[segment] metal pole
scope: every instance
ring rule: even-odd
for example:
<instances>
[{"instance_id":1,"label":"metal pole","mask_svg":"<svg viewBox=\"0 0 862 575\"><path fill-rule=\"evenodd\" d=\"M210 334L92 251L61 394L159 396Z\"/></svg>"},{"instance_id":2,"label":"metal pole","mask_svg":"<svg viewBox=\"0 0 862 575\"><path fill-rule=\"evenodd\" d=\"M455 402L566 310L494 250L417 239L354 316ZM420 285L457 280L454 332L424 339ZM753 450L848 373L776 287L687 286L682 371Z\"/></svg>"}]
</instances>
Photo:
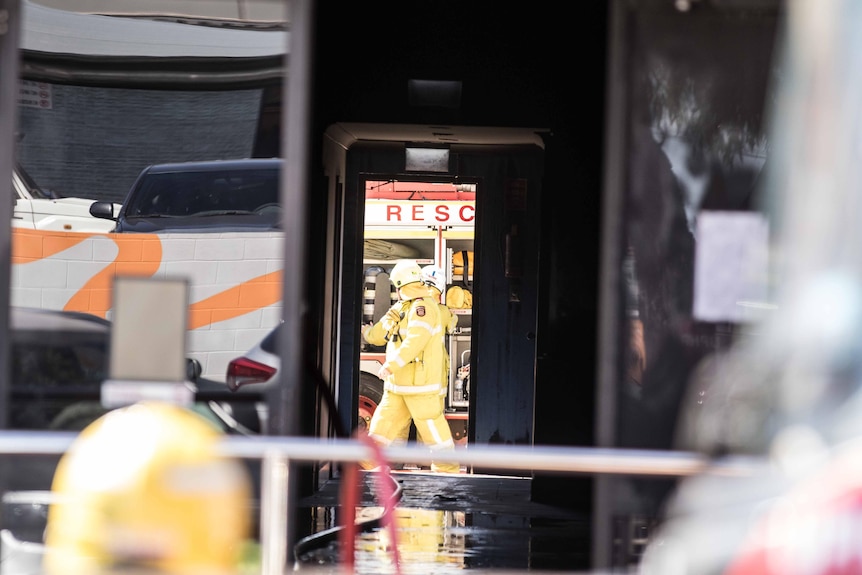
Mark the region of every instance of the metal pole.
<instances>
[{"instance_id":1,"label":"metal pole","mask_svg":"<svg viewBox=\"0 0 862 575\"><path fill-rule=\"evenodd\" d=\"M289 507L287 496L289 483L289 460L282 454L271 450L263 453L262 464L262 477L260 509L261 557L262 575L281 575L288 570L286 566L289 555L284 541L288 541Z\"/></svg>"},{"instance_id":2,"label":"metal pole","mask_svg":"<svg viewBox=\"0 0 862 575\"><path fill-rule=\"evenodd\" d=\"M8 198L15 197L11 189L15 155L15 138L17 123L17 100L19 85L19 56L21 12L19 0L0 0L0 186L7 192L0 192L0 196L8 200L0 202L0 272L0 323L4 343L0 347L0 429L5 429L8 424L10 354L8 341L11 269L11 204Z\"/></svg>"},{"instance_id":3,"label":"metal pole","mask_svg":"<svg viewBox=\"0 0 862 575\"><path fill-rule=\"evenodd\" d=\"M309 178L310 109L314 16L314 0L290 0L289 7L290 20L283 91L286 101L283 106L281 131L282 155L285 159L285 169L282 174L280 196L285 216L283 221L284 233L282 294L284 327L278 349L282 362L281 384L273 390L268 398L272 434L291 436L299 435L301 388L304 360L303 352L305 311L307 307L307 300L304 290L307 273L306 245ZM285 544L291 549L295 536L294 518L296 514L296 478L288 474L285 510Z\"/></svg>"},{"instance_id":4,"label":"metal pole","mask_svg":"<svg viewBox=\"0 0 862 575\"><path fill-rule=\"evenodd\" d=\"M772 115L770 163L766 185L771 209L773 233L781 266L779 310L766 326L762 354L780 368L776 409L783 425L808 425L831 444L860 429L855 416L844 420L848 399L860 393L858 374L862 368L862 227L858 224L862 202L859 145L862 87L855 72L862 63L862 41L858 32L862 6L853 0L832 0L812 3L796 0L789 1L786 36L783 54L782 83Z\"/></svg>"},{"instance_id":5,"label":"metal pole","mask_svg":"<svg viewBox=\"0 0 862 575\"><path fill-rule=\"evenodd\" d=\"M662 477L682 477L700 474L709 474L730 477L743 477L762 472L774 463L765 457L739 456L714 459L701 454L687 452L634 449L546 446L477 445L466 449L456 449L450 459L465 465L500 471L539 471L566 474L602 474ZM278 486L285 479L268 477L269 473L283 474L283 466L289 463L358 462L374 458L374 454L365 443L355 439L331 439L261 436L250 437L226 435L219 444L219 453L227 457L263 461L262 498L272 497L273 508L279 506L285 491ZM77 436L76 432L6 431L0 431L0 455L32 455L61 454L67 451ZM429 464L435 455L421 446L387 447L382 451L387 460ZM284 515L279 510L275 516Z\"/></svg>"},{"instance_id":6,"label":"metal pole","mask_svg":"<svg viewBox=\"0 0 862 575\"><path fill-rule=\"evenodd\" d=\"M296 0L291 3L291 24L289 34L288 66L285 74L283 92L287 100L282 107L282 155L285 159L285 169L281 179L281 201L284 208L284 245L283 302L284 336L278 343L283 365L280 385L276 390L275 403L270 413L273 434L294 435L299 433L297 413L292 413L298 408L299 382L302 375L302 362L303 322L307 305L304 289L307 264L306 250L308 191L310 108L312 0Z\"/></svg>"},{"instance_id":7,"label":"metal pole","mask_svg":"<svg viewBox=\"0 0 862 575\"><path fill-rule=\"evenodd\" d=\"M599 340L597 362L596 417L595 430L598 447L607 448L616 446L618 383L620 375L618 366L619 348L617 334L621 320L618 299L620 279L620 264L623 252L622 239L625 160L623 152L625 148L626 72L623 51L628 4L621 2L609 2L610 26L608 45L609 62L606 90L609 111L606 121L605 159L603 207L604 219L602 226L599 317L598 330ZM591 566L595 569L605 569L611 566L613 529L612 520L615 477L597 474L593 482L593 497Z\"/></svg>"}]
</instances>

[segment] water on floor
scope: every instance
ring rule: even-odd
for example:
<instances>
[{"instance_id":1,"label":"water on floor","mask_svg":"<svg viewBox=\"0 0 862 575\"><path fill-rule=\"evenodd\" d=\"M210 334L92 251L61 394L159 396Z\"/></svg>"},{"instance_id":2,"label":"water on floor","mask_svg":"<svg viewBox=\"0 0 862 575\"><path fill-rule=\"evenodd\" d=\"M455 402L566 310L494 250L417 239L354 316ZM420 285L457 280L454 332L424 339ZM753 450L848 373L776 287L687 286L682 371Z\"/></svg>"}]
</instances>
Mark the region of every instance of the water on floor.
<instances>
[{"instance_id":1,"label":"water on floor","mask_svg":"<svg viewBox=\"0 0 862 575\"><path fill-rule=\"evenodd\" d=\"M393 473L391 478L398 496L391 514L387 516L377 497L378 477L367 473L360 477L353 524L358 526L351 544L356 575L447 575L466 570L481 573L537 571L561 573L585 573L589 571L589 521L586 516L563 508L531 502L531 480L526 478L465 473L456 475L420 473ZM41 541L50 500L49 491L4 493L0 525L3 537L0 575L23 575L37 572L42 551L29 549ZM339 543L341 518L337 515L348 513L348 508L340 505L341 485L336 478L302 503L313 512L314 534L297 547L293 571L345 574L344 565L350 557ZM393 538L385 517L392 517L395 534Z\"/></svg>"},{"instance_id":2,"label":"water on floor","mask_svg":"<svg viewBox=\"0 0 862 575\"><path fill-rule=\"evenodd\" d=\"M367 505L356 507L356 523L360 525L354 543L355 572L363 574L379 574L396 573L396 550L401 573L444 575L465 570L584 572L588 570L589 545L589 522L586 516L549 506L529 502L529 479L509 477L468 475L397 474L392 475L400 485L401 495L391 515L395 530L395 545L389 526L385 523L383 506ZM336 538L331 536L325 541L310 542L297 557L297 569L339 565L349 559ZM362 499L366 503L373 499L372 487L366 482ZM332 508L322 508L320 512L332 517ZM327 496L325 488L318 498Z\"/></svg>"},{"instance_id":3,"label":"water on floor","mask_svg":"<svg viewBox=\"0 0 862 575\"><path fill-rule=\"evenodd\" d=\"M467 569L492 570L547 570L576 572L585 570L589 542L583 522L573 520L532 518L420 509L396 509L394 515L398 561L403 573L444 575ZM381 524L372 530L357 534L354 547L354 560L357 573L380 574L395 572L395 549L389 528ZM297 567L343 564L347 560L337 540L328 542L324 547L311 550L298 558ZM382 513L383 508L363 508L362 513Z\"/></svg>"}]
</instances>

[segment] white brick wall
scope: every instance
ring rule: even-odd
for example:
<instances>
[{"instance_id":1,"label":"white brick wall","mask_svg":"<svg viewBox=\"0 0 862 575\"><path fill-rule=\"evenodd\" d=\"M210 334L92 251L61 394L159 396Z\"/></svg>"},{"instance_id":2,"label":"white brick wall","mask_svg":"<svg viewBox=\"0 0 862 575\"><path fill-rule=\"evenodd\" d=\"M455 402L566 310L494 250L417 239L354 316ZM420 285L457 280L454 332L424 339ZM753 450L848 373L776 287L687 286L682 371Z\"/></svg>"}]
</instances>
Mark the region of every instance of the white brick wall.
<instances>
[{"instance_id":1,"label":"white brick wall","mask_svg":"<svg viewBox=\"0 0 862 575\"><path fill-rule=\"evenodd\" d=\"M111 287L110 279L120 270L149 271L152 277L183 277L189 282L190 317L201 324L192 325L187 338L187 355L201 361L204 377L223 381L228 362L258 342L282 317L280 276L266 277L270 273L282 270L283 237L282 233L204 234L122 234L92 235L58 232L35 232L31 230L13 230L13 261L11 279L11 305L83 311L111 318L110 308L105 309L105 290ZM154 240L161 246L161 257L152 257ZM68 248L56 252L51 246L70 244Z\"/></svg>"}]
</instances>

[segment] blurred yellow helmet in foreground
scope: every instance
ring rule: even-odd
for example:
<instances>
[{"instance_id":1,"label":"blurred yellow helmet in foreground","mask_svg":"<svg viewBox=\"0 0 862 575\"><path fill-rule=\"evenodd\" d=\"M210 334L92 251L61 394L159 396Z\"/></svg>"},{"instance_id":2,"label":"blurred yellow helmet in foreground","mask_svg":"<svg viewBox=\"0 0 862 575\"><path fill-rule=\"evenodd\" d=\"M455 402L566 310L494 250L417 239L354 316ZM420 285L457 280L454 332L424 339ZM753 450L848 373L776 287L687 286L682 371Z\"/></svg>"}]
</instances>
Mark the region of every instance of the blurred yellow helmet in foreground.
<instances>
[{"instance_id":1,"label":"blurred yellow helmet in foreground","mask_svg":"<svg viewBox=\"0 0 862 575\"><path fill-rule=\"evenodd\" d=\"M51 575L94 574L113 567L134 566L149 568L165 573L221 574L235 572L250 531L251 484L247 471L239 462L218 455L216 449L222 435L216 427L197 413L178 406L153 402L143 402L107 413L83 430L60 461L51 487L57 499L49 510L46 533L45 572Z\"/></svg>"}]
</instances>

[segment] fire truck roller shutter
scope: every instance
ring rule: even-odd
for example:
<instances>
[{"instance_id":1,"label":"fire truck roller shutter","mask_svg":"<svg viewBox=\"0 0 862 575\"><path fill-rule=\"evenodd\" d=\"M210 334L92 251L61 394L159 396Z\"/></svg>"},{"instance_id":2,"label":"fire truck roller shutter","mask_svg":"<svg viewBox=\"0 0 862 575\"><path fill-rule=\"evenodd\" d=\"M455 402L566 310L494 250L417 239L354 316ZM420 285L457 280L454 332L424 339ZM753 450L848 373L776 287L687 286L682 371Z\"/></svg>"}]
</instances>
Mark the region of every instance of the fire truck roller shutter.
<instances>
[{"instance_id":1,"label":"fire truck roller shutter","mask_svg":"<svg viewBox=\"0 0 862 575\"><path fill-rule=\"evenodd\" d=\"M362 324L375 323L375 316L377 285L377 276L381 273L385 273L385 269L380 266L371 266L364 271L364 276L363 311Z\"/></svg>"},{"instance_id":2,"label":"fire truck roller shutter","mask_svg":"<svg viewBox=\"0 0 862 575\"><path fill-rule=\"evenodd\" d=\"M389 280L389 274L380 266L371 266L364 271L363 309L362 324L374 323L380 319L392 305L398 301L398 294L394 287Z\"/></svg>"}]
</instances>

